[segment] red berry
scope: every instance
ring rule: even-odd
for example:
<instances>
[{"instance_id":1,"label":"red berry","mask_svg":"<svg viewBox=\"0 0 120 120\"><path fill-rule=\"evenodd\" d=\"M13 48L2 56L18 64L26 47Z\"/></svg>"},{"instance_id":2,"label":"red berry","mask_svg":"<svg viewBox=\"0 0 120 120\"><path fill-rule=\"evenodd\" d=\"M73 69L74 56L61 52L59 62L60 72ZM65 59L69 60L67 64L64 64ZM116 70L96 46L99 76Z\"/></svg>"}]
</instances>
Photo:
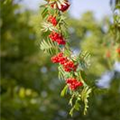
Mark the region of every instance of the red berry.
<instances>
[{"instance_id":1,"label":"red berry","mask_svg":"<svg viewBox=\"0 0 120 120\"><path fill-rule=\"evenodd\" d=\"M61 53L63 52L59 53L51 58L51 61L54 63L59 63L61 58L63 57L63 53Z\"/></svg>"},{"instance_id":2,"label":"red berry","mask_svg":"<svg viewBox=\"0 0 120 120\"><path fill-rule=\"evenodd\" d=\"M54 31L53 30L49 36L50 39L51 37L52 41L56 41L59 45L65 45L66 43L63 37L63 36L58 33Z\"/></svg>"},{"instance_id":3,"label":"red berry","mask_svg":"<svg viewBox=\"0 0 120 120\"><path fill-rule=\"evenodd\" d=\"M58 22L57 23L56 17L55 17L51 15L48 17L48 22L52 23L54 27L55 26L56 26Z\"/></svg>"},{"instance_id":4,"label":"red berry","mask_svg":"<svg viewBox=\"0 0 120 120\"><path fill-rule=\"evenodd\" d=\"M64 4L61 4L59 7L56 2L55 2L51 4L51 8L56 9L56 6L60 11L64 12L68 9L70 5L68 1L69 0L64 0Z\"/></svg>"},{"instance_id":5,"label":"red berry","mask_svg":"<svg viewBox=\"0 0 120 120\"><path fill-rule=\"evenodd\" d=\"M51 7L54 8L55 4L54 2L52 5L51 3Z\"/></svg>"},{"instance_id":6,"label":"red berry","mask_svg":"<svg viewBox=\"0 0 120 120\"><path fill-rule=\"evenodd\" d=\"M66 1L63 5L62 3L60 7L57 8L61 11L64 12L68 9L70 5L68 1Z\"/></svg>"},{"instance_id":7,"label":"red berry","mask_svg":"<svg viewBox=\"0 0 120 120\"><path fill-rule=\"evenodd\" d=\"M57 56L53 56L51 59L52 62L55 63L59 63L58 57Z\"/></svg>"},{"instance_id":8,"label":"red berry","mask_svg":"<svg viewBox=\"0 0 120 120\"><path fill-rule=\"evenodd\" d=\"M63 66L65 71L67 72L76 71L77 65L75 65L73 61L67 61L66 64L65 62Z\"/></svg>"},{"instance_id":9,"label":"red berry","mask_svg":"<svg viewBox=\"0 0 120 120\"><path fill-rule=\"evenodd\" d=\"M75 65L75 63L67 58L67 57L64 56L62 52L60 53L59 53L51 58L51 61L54 63L60 63L63 67L63 69L67 72L76 71L77 67L77 65Z\"/></svg>"},{"instance_id":10,"label":"red berry","mask_svg":"<svg viewBox=\"0 0 120 120\"><path fill-rule=\"evenodd\" d=\"M78 79L72 78L68 78L66 81L66 83L70 86L68 87L72 90L76 90L78 87L83 86L83 83L79 81L76 80Z\"/></svg>"},{"instance_id":11,"label":"red berry","mask_svg":"<svg viewBox=\"0 0 120 120\"><path fill-rule=\"evenodd\" d=\"M57 55L59 57L63 57L63 53L61 52Z\"/></svg>"},{"instance_id":12,"label":"red berry","mask_svg":"<svg viewBox=\"0 0 120 120\"><path fill-rule=\"evenodd\" d=\"M69 60L65 57L61 57L60 59L59 57L60 64L64 64Z\"/></svg>"}]
</instances>

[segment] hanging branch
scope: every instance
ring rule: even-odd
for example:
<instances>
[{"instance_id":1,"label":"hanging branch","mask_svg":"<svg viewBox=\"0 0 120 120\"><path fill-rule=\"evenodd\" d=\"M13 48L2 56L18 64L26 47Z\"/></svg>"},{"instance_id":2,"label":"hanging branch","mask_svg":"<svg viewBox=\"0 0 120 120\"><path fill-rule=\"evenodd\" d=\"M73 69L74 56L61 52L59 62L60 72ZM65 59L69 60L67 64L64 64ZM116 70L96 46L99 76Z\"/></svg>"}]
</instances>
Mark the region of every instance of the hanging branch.
<instances>
[{"instance_id":1,"label":"hanging branch","mask_svg":"<svg viewBox=\"0 0 120 120\"><path fill-rule=\"evenodd\" d=\"M51 57L51 61L54 63L58 64L59 78L65 80L65 86L61 93L61 96L65 96L66 94L70 94L71 96L69 104L71 105L70 115L72 116L74 110L79 110L80 108L80 103L83 102L84 104L84 115L86 114L88 107L88 97L92 90L92 88L85 83L85 81L82 77L83 71L84 71L88 68L90 64L89 61L90 61L89 58L90 57L89 53L81 53L77 56L73 55L73 53L70 48L68 44L67 37L68 39L67 26L67 25L65 21L65 16L64 18L63 13L69 8L70 4L67 0L46 0L47 3L44 5L42 5L43 9L42 14L41 14L43 18L44 22L42 24L43 40L41 41L41 45L40 45L42 50L51 55L55 54L55 55Z\"/></svg>"}]
</instances>

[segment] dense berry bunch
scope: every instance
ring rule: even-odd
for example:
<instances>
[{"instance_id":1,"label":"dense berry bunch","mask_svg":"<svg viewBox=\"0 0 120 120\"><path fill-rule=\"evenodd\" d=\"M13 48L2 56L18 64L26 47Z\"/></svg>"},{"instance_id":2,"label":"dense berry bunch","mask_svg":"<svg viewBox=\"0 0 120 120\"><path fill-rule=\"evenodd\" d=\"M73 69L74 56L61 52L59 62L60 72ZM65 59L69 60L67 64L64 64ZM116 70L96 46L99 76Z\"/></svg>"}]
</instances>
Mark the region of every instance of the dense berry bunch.
<instances>
[{"instance_id":1,"label":"dense berry bunch","mask_svg":"<svg viewBox=\"0 0 120 120\"><path fill-rule=\"evenodd\" d=\"M77 67L77 65L75 65L73 61L68 61L62 65L64 66L63 67L66 72L76 71Z\"/></svg>"},{"instance_id":2,"label":"dense berry bunch","mask_svg":"<svg viewBox=\"0 0 120 120\"><path fill-rule=\"evenodd\" d=\"M77 65L75 65L75 64L71 59L70 61L67 57L63 56L63 53L59 53L59 54L52 57L51 59L53 63L61 63L59 64L63 65L64 70L67 72L76 71Z\"/></svg>"},{"instance_id":3,"label":"dense berry bunch","mask_svg":"<svg viewBox=\"0 0 120 120\"><path fill-rule=\"evenodd\" d=\"M68 61L67 57L64 57L62 52L52 57L51 59L53 63L58 63L63 64L67 62Z\"/></svg>"},{"instance_id":4,"label":"dense berry bunch","mask_svg":"<svg viewBox=\"0 0 120 120\"><path fill-rule=\"evenodd\" d=\"M67 62L63 64L63 67L66 72L76 71L77 65L75 65L73 61L67 61Z\"/></svg>"},{"instance_id":5,"label":"dense berry bunch","mask_svg":"<svg viewBox=\"0 0 120 120\"><path fill-rule=\"evenodd\" d=\"M60 45L65 45L66 43L62 35L54 31L52 31L49 36L49 37L51 40L56 42Z\"/></svg>"},{"instance_id":6,"label":"dense berry bunch","mask_svg":"<svg viewBox=\"0 0 120 120\"><path fill-rule=\"evenodd\" d=\"M68 87L72 90L76 90L78 87L83 86L83 83L79 81L76 80L78 79L72 78L68 78L66 81L66 83L70 86Z\"/></svg>"},{"instance_id":7,"label":"dense berry bunch","mask_svg":"<svg viewBox=\"0 0 120 120\"><path fill-rule=\"evenodd\" d=\"M53 26L56 26L58 22L57 21L56 17L55 17L51 15L50 15L47 20L49 20L47 21L53 24Z\"/></svg>"}]
</instances>

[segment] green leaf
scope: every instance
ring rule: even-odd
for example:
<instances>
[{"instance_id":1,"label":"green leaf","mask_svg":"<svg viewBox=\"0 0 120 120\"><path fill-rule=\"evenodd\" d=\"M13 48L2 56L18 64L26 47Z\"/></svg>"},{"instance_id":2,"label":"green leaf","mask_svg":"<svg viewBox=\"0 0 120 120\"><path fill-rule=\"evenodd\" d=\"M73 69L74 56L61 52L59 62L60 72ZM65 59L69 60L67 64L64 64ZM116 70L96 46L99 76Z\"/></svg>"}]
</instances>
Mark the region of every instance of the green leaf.
<instances>
[{"instance_id":1,"label":"green leaf","mask_svg":"<svg viewBox=\"0 0 120 120\"><path fill-rule=\"evenodd\" d=\"M48 14L48 8L45 8L42 12L41 14L44 19Z\"/></svg>"},{"instance_id":2,"label":"green leaf","mask_svg":"<svg viewBox=\"0 0 120 120\"><path fill-rule=\"evenodd\" d=\"M67 92L68 88L68 86L66 85L61 92L61 96L64 97Z\"/></svg>"},{"instance_id":3,"label":"green leaf","mask_svg":"<svg viewBox=\"0 0 120 120\"><path fill-rule=\"evenodd\" d=\"M75 109L75 110L79 111L80 107L80 102L79 104L77 100L75 103L75 107L74 105Z\"/></svg>"},{"instance_id":4,"label":"green leaf","mask_svg":"<svg viewBox=\"0 0 120 120\"><path fill-rule=\"evenodd\" d=\"M86 75L85 71L81 71L83 70L79 71L81 72L81 76L83 79L84 81L86 79Z\"/></svg>"},{"instance_id":5,"label":"green leaf","mask_svg":"<svg viewBox=\"0 0 120 120\"><path fill-rule=\"evenodd\" d=\"M69 113L72 117L73 116L74 108L73 106Z\"/></svg>"},{"instance_id":6,"label":"green leaf","mask_svg":"<svg viewBox=\"0 0 120 120\"><path fill-rule=\"evenodd\" d=\"M51 40L47 39L47 41L43 40L40 45L41 50L42 50L46 53L47 53L51 55L55 54L58 50L57 46L54 41L53 43Z\"/></svg>"},{"instance_id":7,"label":"green leaf","mask_svg":"<svg viewBox=\"0 0 120 120\"><path fill-rule=\"evenodd\" d=\"M60 65L58 68L58 72L59 70L58 75L59 79L63 79L63 80L70 77L72 75L69 73L64 71L63 67Z\"/></svg>"},{"instance_id":8,"label":"green leaf","mask_svg":"<svg viewBox=\"0 0 120 120\"><path fill-rule=\"evenodd\" d=\"M42 25L42 29L40 29L44 32L51 31L57 31L57 30L52 24L47 22L43 22Z\"/></svg>"},{"instance_id":9,"label":"green leaf","mask_svg":"<svg viewBox=\"0 0 120 120\"><path fill-rule=\"evenodd\" d=\"M84 109L84 115L86 115L88 107L89 107L88 104L88 99L90 92L91 94L92 89L87 86L86 86L81 93L81 98L83 102L84 100L84 106L85 104Z\"/></svg>"},{"instance_id":10,"label":"green leaf","mask_svg":"<svg viewBox=\"0 0 120 120\"><path fill-rule=\"evenodd\" d=\"M89 68L90 64L90 54L87 52L82 52L84 53L80 53L80 54L76 60L76 63L77 61L79 65L77 66L79 66L79 70L87 70L85 69Z\"/></svg>"},{"instance_id":11,"label":"green leaf","mask_svg":"<svg viewBox=\"0 0 120 120\"><path fill-rule=\"evenodd\" d=\"M69 47L67 46L69 45L66 45L66 49L64 51L65 56L70 57L71 55L71 51Z\"/></svg>"},{"instance_id":12,"label":"green leaf","mask_svg":"<svg viewBox=\"0 0 120 120\"><path fill-rule=\"evenodd\" d=\"M60 67L59 65L58 70L59 70L58 75L59 79L64 79L64 71L61 65Z\"/></svg>"},{"instance_id":13,"label":"green leaf","mask_svg":"<svg viewBox=\"0 0 120 120\"><path fill-rule=\"evenodd\" d=\"M69 103L72 107L73 104L74 94L73 94L69 101Z\"/></svg>"},{"instance_id":14,"label":"green leaf","mask_svg":"<svg viewBox=\"0 0 120 120\"><path fill-rule=\"evenodd\" d=\"M71 109L69 113L72 117L73 115L74 110L75 110L79 111L80 107L80 105L79 101L81 100L79 96L77 99L78 100L76 100L74 105ZM73 99L73 98L72 97L72 99Z\"/></svg>"}]
</instances>

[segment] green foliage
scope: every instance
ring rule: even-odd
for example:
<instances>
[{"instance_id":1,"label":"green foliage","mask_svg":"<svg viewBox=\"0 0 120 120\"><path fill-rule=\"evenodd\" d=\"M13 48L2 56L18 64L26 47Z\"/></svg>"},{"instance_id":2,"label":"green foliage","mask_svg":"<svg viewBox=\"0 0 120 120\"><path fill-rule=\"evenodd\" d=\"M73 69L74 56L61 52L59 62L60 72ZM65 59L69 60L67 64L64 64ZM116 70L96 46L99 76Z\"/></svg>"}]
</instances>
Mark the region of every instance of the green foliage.
<instances>
[{"instance_id":1,"label":"green foliage","mask_svg":"<svg viewBox=\"0 0 120 120\"><path fill-rule=\"evenodd\" d=\"M64 97L67 92L68 88L68 86L66 85L61 92L61 96Z\"/></svg>"},{"instance_id":2,"label":"green foliage","mask_svg":"<svg viewBox=\"0 0 120 120\"><path fill-rule=\"evenodd\" d=\"M69 98L69 96L65 94L66 99L59 96L60 91L63 87L63 82L57 79L57 72L54 65L50 62L50 58L48 57L42 52L38 50L36 45L37 39L43 39L39 37L41 32L39 28L40 28L41 19L40 15L32 14L31 11L25 11L21 12L19 5L8 2L5 4L3 4L4 0L1 3L1 9L2 11L0 20L1 34L1 48L0 52L1 64L0 62L1 70L1 80L0 85L1 89L0 93L1 105L1 110L0 112L1 120L64 120L102 120L119 120L120 106L120 94L119 90L120 86L120 73L114 70L112 66L111 70L114 75L112 76L109 89L99 89L93 88L92 93L90 99L88 112L85 117L81 113L83 112L75 112L72 118L71 118L66 111L69 111L68 102L67 98ZM107 46L102 46L105 40L109 42L114 37L110 34L106 36L106 32L104 32L102 28L106 25L108 29L110 25L108 18L102 19L104 20L100 22L95 20L92 13L86 13L78 20L72 18L68 19L68 24L73 28L74 32L70 34L71 41L70 42L72 49L80 48L82 51L85 50L90 52L92 57L92 63L90 68L86 71L84 80L85 79L88 84L93 83L100 78L103 73L110 70L107 63L111 59L105 57L105 53L108 48ZM70 98L70 105L74 105L75 101L74 100L75 95ZM112 57L117 60L118 56L115 57L116 53L113 52ZM85 35L87 32L91 32L90 36ZM65 54L69 56L69 52ZM109 48L113 51L111 47ZM80 101L77 102L81 104Z\"/></svg>"},{"instance_id":3,"label":"green foliage","mask_svg":"<svg viewBox=\"0 0 120 120\"><path fill-rule=\"evenodd\" d=\"M114 14L113 19L114 19L114 23L111 27L111 31L113 32L114 40L119 43L120 43L120 4L119 1L114 10Z\"/></svg>"},{"instance_id":4,"label":"green foliage","mask_svg":"<svg viewBox=\"0 0 120 120\"><path fill-rule=\"evenodd\" d=\"M64 78L66 71L65 73L62 66L58 66L59 73L58 74L59 79L64 79Z\"/></svg>"},{"instance_id":5,"label":"green foliage","mask_svg":"<svg viewBox=\"0 0 120 120\"><path fill-rule=\"evenodd\" d=\"M44 19L48 14L48 8L45 8L42 12L41 14Z\"/></svg>"},{"instance_id":6,"label":"green foliage","mask_svg":"<svg viewBox=\"0 0 120 120\"><path fill-rule=\"evenodd\" d=\"M85 87L81 93L81 96L82 102L83 100L85 105L84 110L84 115L86 115L88 107L89 107L88 104L88 99L90 92L91 94L92 89L87 86L88 87Z\"/></svg>"},{"instance_id":7,"label":"green foliage","mask_svg":"<svg viewBox=\"0 0 120 120\"><path fill-rule=\"evenodd\" d=\"M42 29L41 30L45 32L50 31L57 31L57 30L53 25L46 22L43 22L42 25Z\"/></svg>"},{"instance_id":8,"label":"green foliage","mask_svg":"<svg viewBox=\"0 0 120 120\"><path fill-rule=\"evenodd\" d=\"M76 61L77 61L79 65L79 69L81 70L85 70L89 68L90 66L90 62L91 64L90 59L90 54L87 52L83 52L82 54L81 52L77 59Z\"/></svg>"},{"instance_id":9,"label":"green foliage","mask_svg":"<svg viewBox=\"0 0 120 120\"><path fill-rule=\"evenodd\" d=\"M51 55L55 54L55 52L56 54L58 50L57 45L58 44L53 43L51 40L47 39L48 40L43 40L40 44L40 46L41 50L42 50L47 53Z\"/></svg>"},{"instance_id":10,"label":"green foliage","mask_svg":"<svg viewBox=\"0 0 120 120\"><path fill-rule=\"evenodd\" d=\"M58 75L59 79L65 80L64 79L71 77L71 74L67 72L66 73L61 65L59 66L58 67Z\"/></svg>"},{"instance_id":11,"label":"green foliage","mask_svg":"<svg viewBox=\"0 0 120 120\"><path fill-rule=\"evenodd\" d=\"M69 113L72 117L73 115L74 110L75 110L79 111L80 107L80 102L79 104L80 98L76 98L78 99L76 100L74 105L71 109Z\"/></svg>"}]
</instances>

